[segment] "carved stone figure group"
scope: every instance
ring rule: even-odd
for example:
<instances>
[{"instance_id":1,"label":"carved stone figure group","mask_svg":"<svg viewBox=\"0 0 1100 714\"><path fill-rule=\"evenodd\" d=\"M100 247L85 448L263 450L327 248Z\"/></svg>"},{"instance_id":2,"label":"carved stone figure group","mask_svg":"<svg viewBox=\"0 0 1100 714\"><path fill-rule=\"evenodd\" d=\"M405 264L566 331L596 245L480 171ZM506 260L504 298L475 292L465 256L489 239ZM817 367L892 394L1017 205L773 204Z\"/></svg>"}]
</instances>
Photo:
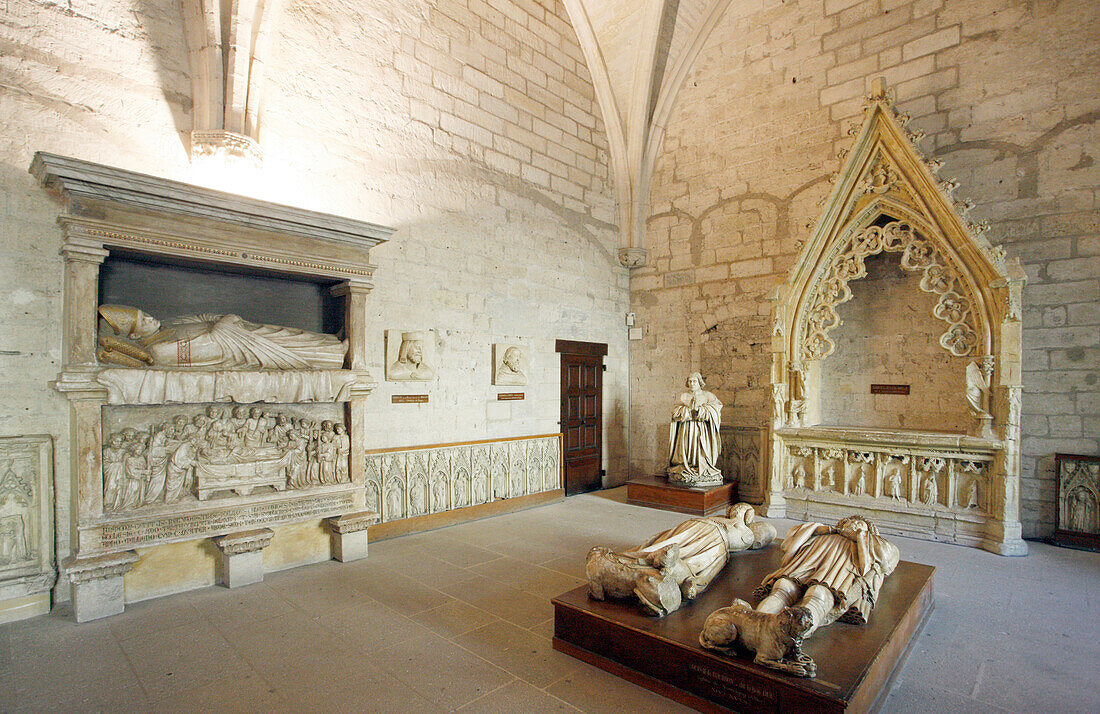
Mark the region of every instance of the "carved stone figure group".
<instances>
[{"instance_id":1,"label":"carved stone figure group","mask_svg":"<svg viewBox=\"0 0 1100 714\"><path fill-rule=\"evenodd\" d=\"M756 663L797 676L816 677L817 664L801 650L802 642L816 630L837 620L865 625L878 598L879 588L900 562L898 548L880 536L875 525L861 516L849 516L830 526L812 522L793 527L783 540L780 567L765 577L753 593L759 603L754 607L741 598L709 614L698 638L702 647L729 654L747 650L753 653ZM638 548L617 552L605 547L592 548L586 562L589 594L593 599L636 598L646 613L660 617L671 613L706 589L736 552L765 547L776 537L772 525L754 521L754 510L745 503L729 507L726 517L693 518L659 534Z\"/></svg>"},{"instance_id":2,"label":"carved stone figure group","mask_svg":"<svg viewBox=\"0 0 1100 714\"><path fill-rule=\"evenodd\" d=\"M230 490L245 496L257 487L268 485L278 490L306 488L310 486L348 482L350 439L343 423L292 417L255 407L237 405L231 408L211 405L190 418L182 413L144 429L126 427L106 437L103 449L104 509L117 512L157 503L173 503L191 495L203 500L214 492Z\"/></svg>"}]
</instances>

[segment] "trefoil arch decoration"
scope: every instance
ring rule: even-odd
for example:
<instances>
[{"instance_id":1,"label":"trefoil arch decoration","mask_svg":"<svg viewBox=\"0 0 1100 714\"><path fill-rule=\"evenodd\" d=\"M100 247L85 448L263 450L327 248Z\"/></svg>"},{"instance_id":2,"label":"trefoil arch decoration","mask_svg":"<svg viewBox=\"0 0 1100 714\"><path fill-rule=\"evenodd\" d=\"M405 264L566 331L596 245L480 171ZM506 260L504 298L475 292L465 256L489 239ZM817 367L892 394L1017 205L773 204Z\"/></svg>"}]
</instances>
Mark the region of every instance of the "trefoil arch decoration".
<instances>
[{"instance_id":1,"label":"trefoil arch decoration","mask_svg":"<svg viewBox=\"0 0 1100 714\"><path fill-rule=\"evenodd\" d=\"M812 298L800 322L801 356L804 361L823 359L833 353L835 346L828 333L842 322L835 309L852 298L849 282L867 276L865 259L883 252L901 253L901 266L907 270L921 273L920 290L939 296L933 315L948 325L939 342L953 356L962 357L972 354L979 344L979 335L973 300L962 276L933 241L923 236L909 222L892 221L883 225L872 225L856 232L841 244L819 275L811 294Z\"/></svg>"}]
</instances>

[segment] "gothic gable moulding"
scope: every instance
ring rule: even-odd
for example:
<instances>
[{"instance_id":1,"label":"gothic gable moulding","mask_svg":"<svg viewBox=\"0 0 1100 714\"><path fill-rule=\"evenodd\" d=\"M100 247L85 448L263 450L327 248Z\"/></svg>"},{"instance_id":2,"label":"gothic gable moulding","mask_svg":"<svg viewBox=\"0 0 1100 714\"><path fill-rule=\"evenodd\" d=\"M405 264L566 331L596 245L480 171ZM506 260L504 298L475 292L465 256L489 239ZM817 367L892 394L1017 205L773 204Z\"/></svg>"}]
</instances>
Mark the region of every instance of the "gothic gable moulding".
<instances>
[{"instance_id":1,"label":"gothic gable moulding","mask_svg":"<svg viewBox=\"0 0 1100 714\"><path fill-rule=\"evenodd\" d=\"M836 506L848 496L820 498L816 490L792 485L790 474L808 464L791 449L805 451L806 429L818 423L821 403L820 366L836 349L829 332L842 323L836 308L853 297L848 283L867 275L865 259L880 253L900 253L902 269L920 274L919 290L938 296L932 315L945 325L938 343L966 369L967 389L949 397L967 401L975 418L970 435L953 435L952 457L932 452L949 448L926 433L890 430L890 440L908 454L928 459L952 458L978 461L978 452L995 454L988 484L981 487L985 516L975 517L971 499L945 495L922 499L928 513L915 514L909 501L875 504L898 513L894 527L913 535L976 545L1004 554L1025 554L1018 517L1019 415L1021 388L1020 293L1025 279L1021 266L980 235L986 227L966 220L970 205L952 198L958 182L938 179L939 162L925 158L915 144L924 134L904 128L910 118L898 111L883 79L875 79L864 110L864 121L849 132L856 135L823 211L786 282L774 292L772 347L773 435L772 471L767 490L768 516L784 515L792 504L798 516L825 517L824 503ZM886 464L893 453L862 442L876 438L872 431L831 429L827 434L814 433L814 445L831 452L858 449L881 452ZM968 523L947 534L932 531L953 513ZM802 483L823 483L819 474L807 474ZM828 466L833 462L819 459L813 463Z\"/></svg>"}]
</instances>

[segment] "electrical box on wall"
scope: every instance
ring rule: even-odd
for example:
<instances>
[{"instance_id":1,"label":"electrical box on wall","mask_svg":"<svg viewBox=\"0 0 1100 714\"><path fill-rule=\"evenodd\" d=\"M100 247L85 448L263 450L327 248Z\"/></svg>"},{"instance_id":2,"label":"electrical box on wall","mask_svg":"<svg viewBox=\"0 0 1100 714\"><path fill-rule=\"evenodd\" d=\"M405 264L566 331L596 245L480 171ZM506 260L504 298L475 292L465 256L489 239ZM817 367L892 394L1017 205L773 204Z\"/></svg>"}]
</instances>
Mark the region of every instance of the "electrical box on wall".
<instances>
[{"instance_id":1,"label":"electrical box on wall","mask_svg":"<svg viewBox=\"0 0 1100 714\"><path fill-rule=\"evenodd\" d=\"M634 341L643 339L643 328L639 327L631 327L628 331L628 339Z\"/></svg>"},{"instance_id":2,"label":"electrical box on wall","mask_svg":"<svg viewBox=\"0 0 1100 714\"><path fill-rule=\"evenodd\" d=\"M636 318L635 313L631 312L626 314L626 326L630 327L634 327Z\"/></svg>"}]
</instances>

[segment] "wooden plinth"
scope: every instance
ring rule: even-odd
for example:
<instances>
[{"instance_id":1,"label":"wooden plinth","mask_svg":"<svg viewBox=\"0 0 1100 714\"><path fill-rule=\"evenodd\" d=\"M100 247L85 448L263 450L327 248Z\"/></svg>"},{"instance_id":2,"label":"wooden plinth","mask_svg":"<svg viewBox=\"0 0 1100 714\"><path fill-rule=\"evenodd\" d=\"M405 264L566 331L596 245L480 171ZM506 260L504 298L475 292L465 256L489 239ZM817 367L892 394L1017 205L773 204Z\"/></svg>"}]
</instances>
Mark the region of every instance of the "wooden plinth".
<instances>
[{"instance_id":1,"label":"wooden plinth","mask_svg":"<svg viewBox=\"0 0 1100 714\"><path fill-rule=\"evenodd\" d=\"M700 711L849 713L869 711L889 688L894 672L932 608L933 567L902 561L884 584L868 625L834 623L815 632L802 649L816 661L819 675L813 679L798 678L753 664L750 656L732 657L702 649L697 640L707 615L738 597L752 602L752 591L778 564L782 553L775 547L733 555L732 562L700 598L661 620L643 615L637 605L624 601L596 601L588 598L586 585L555 598L555 648Z\"/></svg>"},{"instance_id":2,"label":"wooden plinth","mask_svg":"<svg viewBox=\"0 0 1100 714\"><path fill-rule=\"evenodd\" d=\"M711 487L689 487L671 484L663 477L641 477L627 482L627 499L629 503L694 515L711 515L722 511L733 502L736 495L736 484L726 483Z\"/></svg>"}]
</instances>

